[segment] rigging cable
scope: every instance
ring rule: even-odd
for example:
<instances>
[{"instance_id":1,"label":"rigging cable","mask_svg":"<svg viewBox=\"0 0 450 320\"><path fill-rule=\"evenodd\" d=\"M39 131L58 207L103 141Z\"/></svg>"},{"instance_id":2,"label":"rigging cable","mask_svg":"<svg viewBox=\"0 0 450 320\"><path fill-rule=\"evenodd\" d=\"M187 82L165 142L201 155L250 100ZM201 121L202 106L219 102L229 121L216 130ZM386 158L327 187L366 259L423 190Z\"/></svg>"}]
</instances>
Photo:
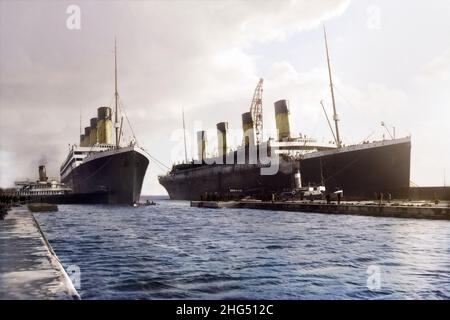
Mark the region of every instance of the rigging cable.
<instances>
[{"instance_id":1,"label":"rigging cable","mask_svg":"<svg viewBox=\"0 0 450 320\"><path fill-rule=\"evenodd\" d=\"M354 109L357 109L351 101L346 97L344 95L335 84L334 87L339 94L349 105L350 106Z\"/></svg>"},{"instance_id":2,"label":"rigging cable","mask_svg":"<svg viewBox=\"0 0 450 320\"><path fill-rule=\"evenodd\" d=\"M131 131L131 132L137 146L138 145L139 147L139 143L138 142L132 126L127 115L125 111L124 105L121 98L120 98L119 102L119 106L120 110L124 114Z\"/></svg>"},{"instance_id":3,"label":"rigging cable","mask_svg":"<svg viewBox=\"0 0 450 320\"><path fill-rule=\"evenodd\" d=\"M147 155L154 161L160 165L170 170L170 167L169 167L160 161L155 157L151 155L148 151L142 148Z\"/></svg>"},{"instance_id":4,"label":"rigging cable","mask_svg":"<svg viewBox=\"0 0 450 320\"><path fill-rule=\"evenodd\" d=\"M376 130L375 130L371 132L365 139L358 143L359 144L361 144L366 141L374 134Z\"/></svg>"},{"instance_id":5,"label":"rigging cable","mask_svg":"<svg viewBox=\"0 0 450 320\"><path fill-rule=\"evenodd\" d=\"M137 145L139 146L137 139L130 121L125 111L125 110L122 98L120 98L119 101L119 107L120 111L124 114L131 131L133 137ZM152 160L157 164L162 167L166 168L166 169L170 170L171 168L166 165L155 157L151 155L148 151L141 147L142 149L150 158Z\"/></svg>"}]
</instances>

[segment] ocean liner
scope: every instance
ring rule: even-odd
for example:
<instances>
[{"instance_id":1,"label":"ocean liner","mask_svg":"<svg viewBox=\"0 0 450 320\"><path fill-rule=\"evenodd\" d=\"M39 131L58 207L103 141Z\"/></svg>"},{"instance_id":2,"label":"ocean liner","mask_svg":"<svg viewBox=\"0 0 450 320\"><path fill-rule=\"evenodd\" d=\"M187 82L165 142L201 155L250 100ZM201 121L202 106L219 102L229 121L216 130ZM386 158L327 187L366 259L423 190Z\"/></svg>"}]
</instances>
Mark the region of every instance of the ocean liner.
<instances>
[{"instance_id":1,"label":"ocean liner","mask_svg":"<svg viewBox=\"0 0 450 320\"><path fill-rule=\"evenodd\" d=\"M101 107L97 109L97 117L90 118L90 125L84 129L84 134L80 134L80 143L71 146L69 153L60 168L61 181L72 189L72 194L68 197L67 202L87 203L134 204L139 201L143 181L149 162L149 154L137 145L136 139L132 139L130 143L124 146L121 140L123 124L123 116L119 124L119 115L118 104L119 96L117 88L117 55L115 46L114 56L115 84L115 102L114 115L111 107ZM114 120L115 143L112 142L113 116Z\"/></svg>"},{"instance_id":2,"label":"ocean liner","mask_svg":"<svg viewBox=\"0 0 450 320\"><path fill-rule=\"evenodd\" d=\"M346 199L373 199L375 193L389 193L396 198L407 198L409 193L410 175L410 159L411 141L410 137L377 141L365 141L360 144L344 147L339 134L339 120L336 109L326 33L324 29L325 44L333 110L334 130L323 107L334 141L323 143L311 138L302 136L292 137L289 122L289 103L285 100L274 102L277 133L277 139L262 140L262 78L258 84L253 97L250 110L242 115L242 128L244 133L243 146L228 153L227 138L228 123L224 122L217 124L218 140L218 157L206 158L207 135L205 131L197 132L198 160L175 165L167 174L158 177L161 185L165 188L172 199L198 200L210 195L217 199L249 196L261 198L273 193L290 192L302 186L313 186L324 185L329 192L339 189L343 190ZM261 150L268 155L277 155L269 158L277 162L277 170L272 174L263 174L261 169L268 166L267 162L260 159ZM255 158L248 155L257 153ZM238 161L239 157L245 161Z\"/></svg>"}]
</instances>

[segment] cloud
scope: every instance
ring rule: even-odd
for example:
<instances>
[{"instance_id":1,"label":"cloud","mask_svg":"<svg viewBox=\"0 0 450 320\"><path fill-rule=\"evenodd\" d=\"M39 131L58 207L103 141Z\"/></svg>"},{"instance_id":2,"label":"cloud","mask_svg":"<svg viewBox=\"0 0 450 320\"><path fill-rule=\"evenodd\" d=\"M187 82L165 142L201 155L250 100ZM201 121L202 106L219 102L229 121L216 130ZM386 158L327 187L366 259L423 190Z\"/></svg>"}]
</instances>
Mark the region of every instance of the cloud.
<instances>
[{"instance_id":1,"label":"cloud","mask_svg":"<svg viewBox=\"0 0 450 320\"><path fill-rule=\"evenodd\" d=\"M435 57L421 68L414 78L415 81L419 84L426 84L432 82L438 85L443 82L450 83L450 47L441 54Z\"/></svg>"},{"instance_id":2,"label":"cloud","mask_svg":"<svg viewBox=\"0 0 450 320\"><path fill-rule=\"evenodd\" d=\"M409 103L408 95L401 89L390 87L382 83L370 82L363 86L345 82L339 75L334 74L333 78L337 111L339 115L341 134L346 144L352 144L360 142L370 135L371 140L376 138L381 139L384 134L389 137L385 129L380 126L381 120L391 125L397 125L397 133L402 136L408 135L408 123L404 123L404 114L408 113ZM328 70L324 67L314 67L307 71L299 73L289 62L283 61L273 64L266 82L265 101L265 107L270 109L268 119L270 123L273 118L271 102L283 98L290 100L291 110L291 117L293 121L295 133L302 132L320 139L333 139L320 103L323 99L329 119L332 120L333 111L329 86Z\"/></svg>"},{"instance_id":3,"label":"cloud","mask_svg":"<svg viewBox=\"0 0 450 320\"><path fill-rule=\"evenodd\" d=\"M315 28L322 22L334 16L339 16L345 11L348 6L350 1L334 1L336 0L310 2L306 0L302 1L296 0L290 1L269 1L259 2L257 6L254 1L247 1L241 11L244 16L248 15L241 24L240 33L243 39L249 41L258 41L262 42L270 40L283 40L291 33Z\"/></svg>"}]
</instances>

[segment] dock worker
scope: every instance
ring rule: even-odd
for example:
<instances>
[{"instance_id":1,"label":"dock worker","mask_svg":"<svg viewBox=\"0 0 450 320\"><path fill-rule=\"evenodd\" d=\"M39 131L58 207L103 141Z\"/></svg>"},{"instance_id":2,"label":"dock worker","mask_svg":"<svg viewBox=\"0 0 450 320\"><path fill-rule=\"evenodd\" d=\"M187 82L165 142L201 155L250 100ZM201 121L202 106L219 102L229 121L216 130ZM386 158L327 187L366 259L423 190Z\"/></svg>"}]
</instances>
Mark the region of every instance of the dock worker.
<instances>
[{"instance_id":1,"label":"dock worker","mask_svg":"<svg viewBox=\"0 0 450 320\"><path fill-rule=\"evenodd\" d=\"M383 201L383 193L381 192L378 193L379 206L381 206Z\"/></svg>"}]
</instances>

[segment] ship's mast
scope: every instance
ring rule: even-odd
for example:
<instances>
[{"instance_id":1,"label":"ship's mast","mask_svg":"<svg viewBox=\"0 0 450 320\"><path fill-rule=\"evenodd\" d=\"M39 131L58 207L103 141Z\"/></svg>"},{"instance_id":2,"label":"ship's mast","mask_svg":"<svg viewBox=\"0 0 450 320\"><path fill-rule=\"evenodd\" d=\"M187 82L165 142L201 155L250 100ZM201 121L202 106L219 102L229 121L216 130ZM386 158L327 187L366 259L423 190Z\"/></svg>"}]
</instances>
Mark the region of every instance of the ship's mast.
<instances>
[{"instance_id":1,"label":"ship's mast","mask_svg":"<svg viewBox=\"0 0 450 320\"><path fill-rule=\"evenodd\" d=\"M337 141L336 142L337 147L340 148L341 146L341 142L339 132L339 126L338 124L339 120L338 115L336 111L336 107L334 94L334 90L333 86L331 69L329 56L327 40L325 25L323 28L324 32L325 44L326 48L327 62L328 68L329 78L331 93L333 109L334 115L333 113L333 118L335 123L336 137Z\"/></svg>"},{"instance_id":2,"label":"ship's mast","mask_svg":"<svg viewBox=\"0 0 450 320\"><path fill-rule=\"evenodd\" d=\"M182 109L182 122L183 128L184 144L185 161L186 164L188 161L187 154L186 137L185 121L184 112L184 106Z\"/></svg>"},{"instance_id":3,"label":"ship's mast","mask_svg":"<svg viewBox=\"0 0 450 320\"><path fill-rule=\"evenodd\" d=\"M116 146L118 149L119 145L119 134L118 129L119 131L118 114L118 98L117 79L117 53L116 38L115 40L114 56L115 68L115 124L114 122L115 130L115 136Z\"/></svg>"}]
</instances>

